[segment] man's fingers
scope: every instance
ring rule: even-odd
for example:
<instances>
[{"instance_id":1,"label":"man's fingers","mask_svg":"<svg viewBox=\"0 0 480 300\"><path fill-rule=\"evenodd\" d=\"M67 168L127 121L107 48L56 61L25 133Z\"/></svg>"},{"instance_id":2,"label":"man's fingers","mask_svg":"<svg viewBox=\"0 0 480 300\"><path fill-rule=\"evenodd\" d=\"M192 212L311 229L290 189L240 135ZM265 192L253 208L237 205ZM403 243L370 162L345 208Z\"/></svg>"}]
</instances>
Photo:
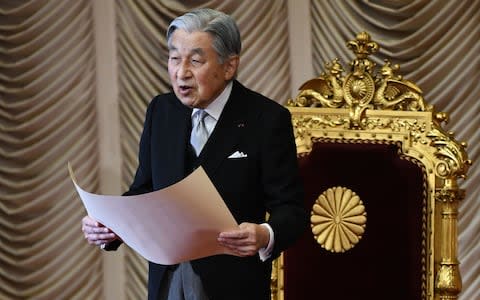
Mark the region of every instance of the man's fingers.
<instances>
[{"instance_id":1,"label":"man's fingers","mask_svg":"<svg viewBox=\"0 0 480 300\"><path fill-rule=\"evenodd\" d=\"M246 246L255 245L255 241L250 240L246 239L230 239L218 238L218 242L223 245L225 246L232 247L239 247Z\"/></svg>"},{"instance_id":2,"label":"man's fingers","mask_svg":"<svg viewBox=\"0 0 480 300\"><path fill-rule=\"evenodd\" d=\"M82 226L82 231L87 234L92 233L108 233L112 231L109 228L105 227L97 222L93 222L96 223L92 225L91 223L84 223Z\"/></svg>"},{"instance_id":3,"label":"man's fingers","mask_svg":"<svg viewBox=\"0 0 480 300\"><path fill-rule=\"evenodd\" d=\"M219 233L218 240L219 244L225 247L234 253L234 255L241 256L251 256L256 254L260 248L265 247L268 243L268 236L265 238L265 233L264 235L263 230L269 230L264 227L260 225L251 223L243 223L239 225L238 229L230 231ZM267 239L266 243L265 239Z\"/></svg>"},{"instance_id":4,"label":"man's fingers","mask_svg":"<svg viewBox=\"0 0 480 300\"><path fill-rule=\"evenodd\" d=\"M239 247L231 245L224 245L225 247L229 249L232 253L233 254L237 256L243 257L255 255L257 252L256 248L253 246L247 246Z\"/></svg>"},{"instance_id":5,"label":"man's fingers","mask_svg":"<svg viewBox=\"0 0 480 300\"><path fill-rule=\"evenodd\" d=\"M111 230L87 215L82 220L82 229L85 238L90 245L100 246L105 245L113 241L117 238L116 234L111 231Z\"/></svg>"},{"instance_id":6,"label":"man's fingers","mask_svg":"<svg viewBox=\"0 0 480 300\"><path fill-rule=\"evenodd\" d=\"M92 227L91 230L92 233L111 233L111 230L109 228L105 227Z\"/></svg>"},{"instance_id":7,"label":"man's fingers","mask_svg":"<svg viewBox=\"0 0 480 300\"><path fill-rule=\"evenodd\" d=\"M113 240L95 240L93 241L89 241L89 244L97 246L99 246L103 244L107 244Z\"/></svg>"},{"instance_id":8,"label":"man's fingers","mask_svg":"<svg viewBox=\"0 0 480 300\"><path fill-rule=\"evenodd\" d=\"M82 219L82 224L86 226L92 226L96 227L100 225L98 222L89 216L88 215L86 216Z\"/></svg>"},{"instance_id":9,"label":"man's fingers","mask_svg":"<svg viewBox=\"0 0 480 300\"><path fill-rule=\"evenodd\" d=\"M251 237L255 234L247 230L235 230L233 231L222 232L219 234L219 238L230 239L246 239Z\"/></svg>"},{"instance_id":10,"label":"man's fingers","mask_svg":"<svg viewBox=\"0 0 480 300\"><path fill-rule=\"evenodd\" d=\"M219 235L220 238L229 239L242 239L248 237L249 233L242 230L235 230L233 231L221 232Z\"/></svg>"},{"instance_id":11,"label":"man's fingers","mask_svg":"<svg viewBox=\"0 0 480 300\"><path fill-rule=\"evenodd\" d=\"M91 244L98 245L103 243L107 243L113 241L116 237L117 236L113 233L108 233L98 234L95 233L91 234L86 234L85 237L88 241Z\"/></svg>"},{"instance_id":12,"label":"man's fingers","mask_svg":"<svg viewBox=\"0 0 480 300\"><path fill-rule=\"evenodd\" d=\"M108 233L104 234L96 234L96 239L101 240L107 240L115 238L115 234L113 233Z\"/></svg>"}]
</instances>

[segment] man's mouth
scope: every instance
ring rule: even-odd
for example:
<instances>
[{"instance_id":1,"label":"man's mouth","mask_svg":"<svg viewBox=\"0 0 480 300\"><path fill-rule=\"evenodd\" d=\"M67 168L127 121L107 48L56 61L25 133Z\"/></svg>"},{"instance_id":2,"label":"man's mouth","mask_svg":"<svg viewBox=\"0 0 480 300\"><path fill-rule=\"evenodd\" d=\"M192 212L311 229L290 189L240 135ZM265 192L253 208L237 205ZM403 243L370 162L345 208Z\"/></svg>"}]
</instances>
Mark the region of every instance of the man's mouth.
<instances>
[{"instance_id":1,"label":"man's mouth","mask_svg":"<svg viewBox=\"0 0 480 300\"><path fill-rule=\"evenodd\" d=\"M183 85L179 85L179 92L182 94L188 94L192 89L192 87L191 86Z\"/></svg>"}]
</instances>

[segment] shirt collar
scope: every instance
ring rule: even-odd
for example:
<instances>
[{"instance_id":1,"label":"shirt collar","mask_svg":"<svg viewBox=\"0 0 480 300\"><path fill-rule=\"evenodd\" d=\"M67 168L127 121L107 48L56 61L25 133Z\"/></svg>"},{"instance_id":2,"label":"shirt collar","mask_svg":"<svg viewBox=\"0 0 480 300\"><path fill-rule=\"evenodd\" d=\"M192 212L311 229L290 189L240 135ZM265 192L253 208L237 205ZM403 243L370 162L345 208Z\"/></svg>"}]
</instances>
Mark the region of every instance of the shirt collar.
<instances>
[{"instance_id":1,"label":"shirt collar","mask_svg":"<svg viewBox=\"0 0 480 300\"><path fill-rule=\"evenodd\" d=\"M227 102L232 90L233 83L234 82L230 81L220 95L213 101L204 109L209 115L215 119L217 122ZM192 116L198 110L200 110L198 108L194 108L192 112Z\"/></svg>"}]
</instances>

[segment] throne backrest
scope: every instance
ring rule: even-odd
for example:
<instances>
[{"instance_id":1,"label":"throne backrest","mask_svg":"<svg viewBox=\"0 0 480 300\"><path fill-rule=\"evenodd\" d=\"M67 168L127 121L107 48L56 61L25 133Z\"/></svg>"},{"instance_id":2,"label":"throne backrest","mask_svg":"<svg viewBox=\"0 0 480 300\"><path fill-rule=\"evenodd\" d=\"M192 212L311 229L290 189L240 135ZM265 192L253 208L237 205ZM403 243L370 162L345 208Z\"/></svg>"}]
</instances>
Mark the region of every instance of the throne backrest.
<instances>
[{"instance_id":1,"label":"throne backrest","mask_svg":"<svg viewBox=\"0 0 480 300\"><path fill-rule=\"evenodd\" d=\"M305 185L306 193L305 206L311 213L311 230L295 245L274 262L272 277L272 299L294 300L305 297L334 295L321 292L336 284L325 279L329 276L342 283L334 288L351 287L370 295L376 284L383 285L375 290L389 299L455 299L462 288L457 257L457 204L464 196L464 191L458 188L457 179L464 178L471 163L465 151L466 144L457 142L452 135L442 128L442 123L448 121L448 115L427 104L419 87L398 74L399 66L386 61L379 67L368 57L378 51L379 45L371 39L368 33L362 32L346 44L355 54L347 73L338 58L325 64L325 72L302 85L296 98L288 100L287 104L292 116L301 172ZM376 254L380 265L374 268L363 261L366 257L374 261ZM381 247L383 235L390 247ZM401 251L402 244L409 244L404 255ZM393 220L405 222L395 228ZM365 279L364 283L355 284L354 279ZM403 294L394 289L411 289ZM390 191L392 202L384 199ZM295 286L293 282L305 282ZM312 291L304 291L312 285ZM383 294L391 289L391 295ZM377 254L372 249L380 250Z\"/></svg>"}]
</instances>

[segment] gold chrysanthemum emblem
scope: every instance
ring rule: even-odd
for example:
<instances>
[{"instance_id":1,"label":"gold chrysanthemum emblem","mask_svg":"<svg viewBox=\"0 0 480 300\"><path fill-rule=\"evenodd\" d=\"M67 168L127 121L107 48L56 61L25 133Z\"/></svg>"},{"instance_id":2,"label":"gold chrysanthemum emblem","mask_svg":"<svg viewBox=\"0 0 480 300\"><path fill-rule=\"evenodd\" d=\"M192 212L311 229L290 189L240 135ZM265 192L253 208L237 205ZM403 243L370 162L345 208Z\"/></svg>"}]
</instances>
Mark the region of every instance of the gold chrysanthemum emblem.
<instances>
[{"instance_id":1,"label":"gold chrysanthemum emblem","mask_svg":"<svg viewBox=\"0 0 480 300\"><path fill-rule=\"evenodd\" d=\"M311 216L311 222L312 232L316 241L325 249L332 252L344 252L354 247L360 240L365 230L366 224L366 213L364 205L356 193L344 187L333 187L323 192L315 202L312 209Z\"/></svg>"}]
</instances>

